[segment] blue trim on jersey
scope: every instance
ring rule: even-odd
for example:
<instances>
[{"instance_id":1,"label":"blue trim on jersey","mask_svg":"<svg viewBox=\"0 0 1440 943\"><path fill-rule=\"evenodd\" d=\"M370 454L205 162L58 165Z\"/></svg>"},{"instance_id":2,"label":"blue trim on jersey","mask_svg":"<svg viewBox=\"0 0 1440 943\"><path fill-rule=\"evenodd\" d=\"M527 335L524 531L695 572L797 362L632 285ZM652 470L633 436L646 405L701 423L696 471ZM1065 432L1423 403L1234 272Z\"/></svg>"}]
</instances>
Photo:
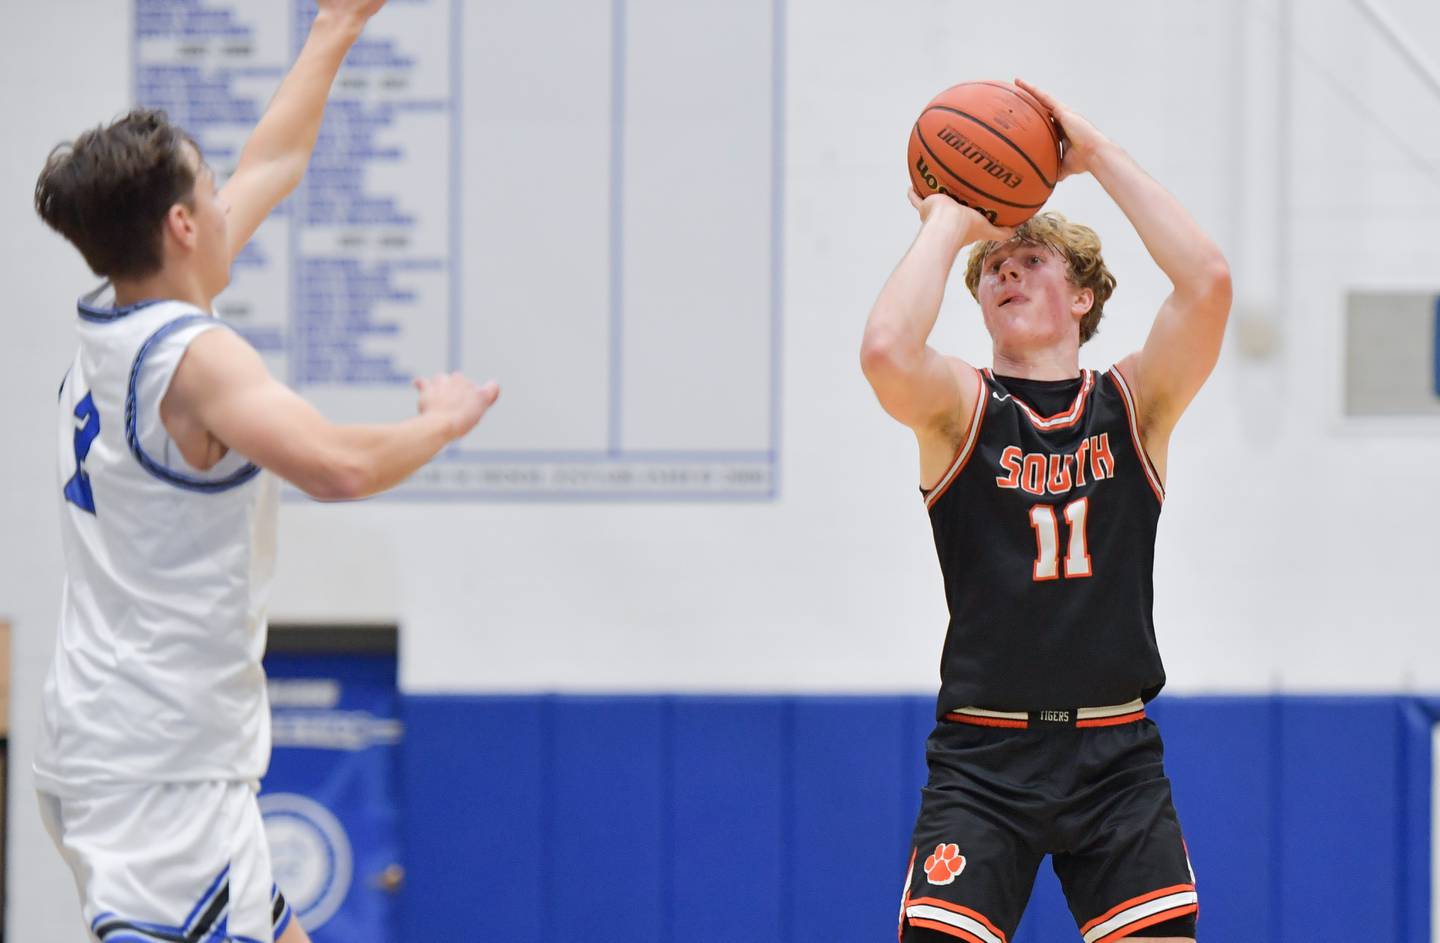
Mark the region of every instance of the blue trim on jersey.
<instances>
[{"instance_id":1,"label":"blue trim on jersey","mask_svg":"<svg viewBox=\"0 0 1440 943\"><path fill-rule=\"evenodd\" d=\"M230 869L228 864L213 881L196 903L180 927L123 918L113 912L102 912L92 921L90 928L93 935L104 943L200 943L228 940L228 904L228 873Z\"/></svg>"},{"instance_id":2,"label":"blue trim on jersey","mask_svg":"<svg viewBox=\"0 0 1440 943\"><path fill-rule=\"evenodd\" d=\"M147 299L122 306L104 306L89 304L86 299L93 296L93 293L82 298L77 301L77 309L80 316L85 320L97 323L110 323L125 317L139 310L168 300L160 298Z\"/></svg>"},{"instance_id":3,"label":"blue trim on jersey","mask_svg":"<svg viewBox=\"0 0 1440 943\"><path fill-rule=\"evenodd\" d=\"M228 875L231 866L227 865L216 877L203 893L182 923L182 931L187 932L192 932L192 924L201 913L206 904L210 902Z\"/></svg>"},{"instance_id":4,"label":"blue trim on jersey","mask_svg":"<svg viewBox=\"0 0 1440 943\"><path fill-rule=\"evenodd\" d=\"M259 466L249 462L227 477L215 480L200 479L171 470L149 456L140 445L137 420L136 390L140 371L146 356L153 346L180 328L202 321L215 321L207 314L186 314L166 323L154 332L141 346L132 365L126 401L125 416L126 439L132 454L145 470L160 480L178 487L202 493L217 493L229 490L249 482L260 472Z\"/></svg>"},{"instance_id":5,"label":"blue trim on jersey","mask_svg":"<svg viewBox=\"0 0 1440 943\"><path fill-rule=\"evenodd\" d=\"M57 401L63 399L63 395L66 383L73 368L73 364L69 368L68 366L62 378L57 393Z\"/></svg>"},{"instance_id":6,"label":"blue trim on jersey","mask_svg":"<svg viewBox=\"0 0 1440 943\"><path fill-rule=\"evenodd\" d=\"M273 927L273 936L278 939L284 932L293 918L294 914L293 910L287 900L281 915L278 920L275 921Z\"/></svg>"},{"instance_id":7,"label":"blue trim on jersey","mask_svg":"<svg viewBox=\"0 0 1440 943\"><path fill-rule=\"evenodd\" d=\"M198 937L185 934L178 928L138 921L131 921L114 916L98 926L92 927L92 932L103 943L116 943L139 940L145 943L197 943Z\"/></svg>"}]
</instances>

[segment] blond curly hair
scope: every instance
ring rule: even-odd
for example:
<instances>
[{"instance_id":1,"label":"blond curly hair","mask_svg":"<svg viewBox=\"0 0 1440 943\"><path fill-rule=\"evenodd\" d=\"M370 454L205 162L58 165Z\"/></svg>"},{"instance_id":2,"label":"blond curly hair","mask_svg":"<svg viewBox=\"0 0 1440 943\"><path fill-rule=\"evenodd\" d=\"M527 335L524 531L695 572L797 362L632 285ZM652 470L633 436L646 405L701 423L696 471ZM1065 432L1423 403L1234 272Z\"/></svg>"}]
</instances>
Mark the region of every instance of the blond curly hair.
<instances>
[{"instance_id":1,"label":"blond curly hair","mask_svg":"<svg viewBox=\"0 0 1440 943\"><path fill-rule=\"evenodd\" d=\"M1110 298L1116 286L1116 279L1106 266L1102 257L1100 239L1094 230L1084 225L1070 222L1061 214L1054 212L1038 213L1016 227L1013 237L1003 245L1014 244L1049 247L1064 260L1069 281L1077 287L1091 289L1094 298L1091 308L1080 320L1080 343L1084 344L1097 333L1105 302ZM986 258L1003 244L995 241L982 241L975 244L970 251L965 273L965 283L972 295L978 299L978 285Z\"/></svg>"}]
</instances>

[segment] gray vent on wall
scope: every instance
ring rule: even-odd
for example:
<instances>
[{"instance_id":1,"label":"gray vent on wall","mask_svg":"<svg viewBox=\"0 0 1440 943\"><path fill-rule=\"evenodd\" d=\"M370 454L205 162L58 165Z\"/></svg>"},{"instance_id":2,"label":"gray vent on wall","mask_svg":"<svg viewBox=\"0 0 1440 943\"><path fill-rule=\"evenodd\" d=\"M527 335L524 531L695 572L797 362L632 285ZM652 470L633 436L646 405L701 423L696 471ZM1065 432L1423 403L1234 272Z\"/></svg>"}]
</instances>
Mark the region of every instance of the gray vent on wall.
<instances>
[{"instance_id":1,"label":"gray vent on wall","mask_svg":"<svg viewBox=\"0 0 1440 943\"><path fill-rule=\"evenodd\" d=\"M1352 292L1347 296L1345 357L1346 361L1345 411L1352 416L1440 416L1440 340L1436 340L1440 319L1440 295L1432 293Z\"/></svg>"}]
</instances>

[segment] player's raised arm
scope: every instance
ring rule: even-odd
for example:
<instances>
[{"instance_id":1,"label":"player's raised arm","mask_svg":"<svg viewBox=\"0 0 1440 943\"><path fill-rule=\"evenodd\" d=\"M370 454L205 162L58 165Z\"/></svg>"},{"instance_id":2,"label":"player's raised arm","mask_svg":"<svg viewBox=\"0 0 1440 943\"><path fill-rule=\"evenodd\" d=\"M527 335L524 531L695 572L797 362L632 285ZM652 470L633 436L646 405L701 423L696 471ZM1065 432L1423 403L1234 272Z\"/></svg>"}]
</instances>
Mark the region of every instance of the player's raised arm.
<instances>
[{"instance_id":1,"label":"player's raised arm","mask_svg":"<svg viewBox=\"0 0 1440 943\"><path fill-rule=\"evenodd\" d=\"M921 201L912 189L909 195L923 222L916 239L882 289L867 320L861 350L862 369L884 409L897 420L918 432L954 418L974 387L962 381L962 373L974 372L955 358L945 357L926 343L937 319L946 283L959 251L967 244L983 239L1005 241L1012 232L993 226L976 212L941 193Z\"/></svg>"},{"instance_id":2,"label":"player's raised arm","mask_svg":"<svg viewBox=\"0 0 1440 943\"><path fill-rule=\"evenodd\" d=\"M231 259L238 255L263 220L300 182L315 146L327 98L344 57L359 36L365 24L386 0L318 0L318 11L305 44L244 147L235 170L219 195L230 206L228 221Z\"/></svg>"},{"instance_id":3,"label":"player's raised arm","mask_svg":"<svg viewBox=\"0 0 1440 943\"><path fill-rule=\"evenodd\" d=\"M221 328L207 331L190 342L161 408L168 429L196 423L223 446L234 450L316 498L326 500L361 498L389 489L416 471L449 443L469 432L500 395L494 381L480 387L456 373L417 381L419 415L401 422L369 425L336 425L270 374L254 349L234 332Z\"/></svg>"},{"instance_id":4,"label":"player's raised arm","mask_svg":"<svg viewBox=\"0 0 1440 943\"><path fill-rule=\"evenodd\" d=\"M1228 265L1221 251L1177 199L1139 167L1133 159L1081 117L1048 94L1017 80L1053 112L1068 142L1060 176L1081 172L1091 173L1130 220L1150 254L1172 284L1172 291L1162 304L1142 350L1121 364L1135 388L1144 435L1163 441L1210 374L1218 358L1231 303L1231 285Z\"/></svg>"}]
</instances>

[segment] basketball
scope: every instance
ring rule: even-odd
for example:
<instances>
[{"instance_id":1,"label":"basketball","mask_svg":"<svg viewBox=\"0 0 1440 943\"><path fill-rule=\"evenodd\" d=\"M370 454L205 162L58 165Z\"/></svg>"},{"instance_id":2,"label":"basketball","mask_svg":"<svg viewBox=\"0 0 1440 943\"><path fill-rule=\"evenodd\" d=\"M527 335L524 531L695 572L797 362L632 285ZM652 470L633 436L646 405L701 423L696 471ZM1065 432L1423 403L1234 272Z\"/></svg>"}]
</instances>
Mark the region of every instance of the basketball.
<instances>
[{"instance_id":1,"label":"basketball","mask_svg":"<svg viewBox=\"0 0 1440 943\"><path fill-rule=\"evenodd\" d=\"M909 172L915 191L922 199L939 191L974 209L998 226L1016 226L1039 211L1054 189L1061 158L1059 135L1048 110L1025 91L1007 82L977 81L959 84L940 93L923 110L912 129L908 149Z\"/></svg>"}]
</instances>

